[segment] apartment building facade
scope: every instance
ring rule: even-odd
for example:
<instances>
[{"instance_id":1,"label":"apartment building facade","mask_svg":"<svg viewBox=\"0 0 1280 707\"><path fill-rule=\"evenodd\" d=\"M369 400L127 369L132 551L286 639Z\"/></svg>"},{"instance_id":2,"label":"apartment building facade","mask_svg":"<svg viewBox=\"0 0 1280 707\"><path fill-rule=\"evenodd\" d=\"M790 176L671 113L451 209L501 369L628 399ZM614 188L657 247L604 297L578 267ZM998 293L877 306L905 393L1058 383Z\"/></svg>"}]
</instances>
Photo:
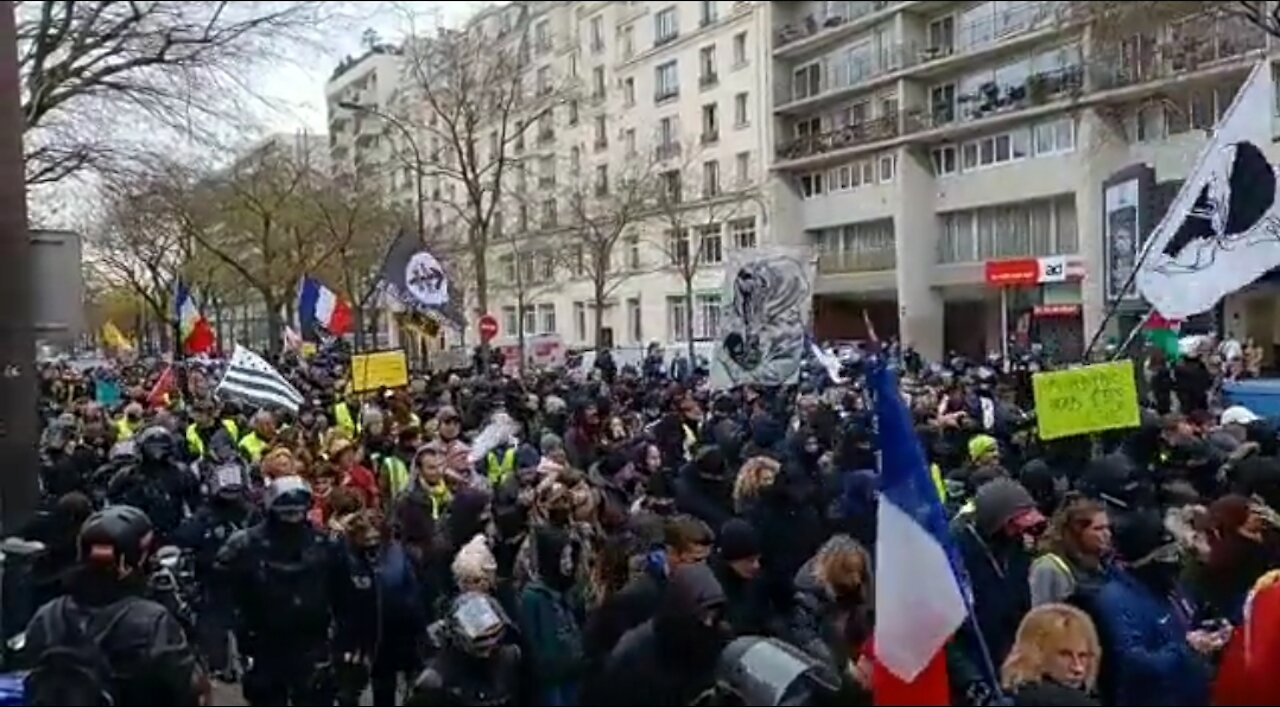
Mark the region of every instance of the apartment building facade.
<instances>
[{"instance_id":1,"label":"apartment building facade","mask_svg":"<svg viewBox=\"0 0 1280 707\"><path fill-rule=\"evenodd\" d=\"M1068 3L998 0L982 2L771 2L774 171L778 208L774 228L799 235L818 252L814 327L821 338L865 338L861 313L867 311L881 336L890 331L932 358L952 349L975 356L1036 340L1064 357L1078 353L1085 339L1101 325L1109 302L1122 301L1122 314L1108 325L1116 334L1146 311L1138 297L1120 297L1144 237L1167 207L1216 119L1225 111L1250 68L1273 48L1275 40L1240 17L1196 16L1168 26L1151 26L1129 40L1102 42ZM1223 319L1272 342L1274 292L1264 295L1242 294L1227 300ZM1248 329L1242 312L1250 306L1268 313Z\"/></svg>"},{"instance_id":2,"label":"apartment building facade","mask_svg":"<svg viewBox=\"0 0 1280 707\"><path fill-rule=\"evenodd\" d=\"M672 343L713 338L720 322L723 266L734 249L750 249L769 241L765 181L769 179L764 123L765 4L714 0L710 2L552 2L523 4L533 48L525 80L534 99L528 119L537 122L513 148L508 202L491 238L489 312L499 320L498 344L511 344L521 332L528 338L553 339L565 348L589 348L597 343L597 279L605 284L599 315L602 340L617 347L642 347L652 340ZM613 244L607 276L591 265L597 246L582 237L582 224L572 199L583 198L620 212L629 186L641 183L668 200L663 208L629 216L625 233ZM493 12L518 12L515 4Z\"/></svg>"}]
</instances>

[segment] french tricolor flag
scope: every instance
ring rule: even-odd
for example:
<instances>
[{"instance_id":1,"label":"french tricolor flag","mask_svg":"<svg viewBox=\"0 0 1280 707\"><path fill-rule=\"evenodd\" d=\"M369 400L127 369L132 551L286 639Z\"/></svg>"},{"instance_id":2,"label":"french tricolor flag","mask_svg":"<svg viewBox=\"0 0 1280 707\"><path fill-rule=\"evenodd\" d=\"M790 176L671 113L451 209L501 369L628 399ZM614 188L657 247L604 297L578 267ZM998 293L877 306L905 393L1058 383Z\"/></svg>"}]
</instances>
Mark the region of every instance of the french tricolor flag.
<instances>
[{"instance_id":1,"label":"french tricolor flag","mask_svg":"<svg viewBox=\"0 0 1280 707\"><path fill-rule=\"evenodd\" d=\"M894 374L884 365L874 366L869 378L874 393L881 459L881 485L878 512L875 597L876 615L872 651L874 662L873 691L875 705L947 705L951 701L943 647L967 618L967 606L955 569L953 549L946 516L930 476L911 418L903 403Z\"/></svg>"},{"instance_id":2,"label":"french tricolor flag","mask_svg":"<svg viewBox=\"0 0 1280 707\"><path fill-rule=\"evenodd\" d=\"M310 277L304 277L299 286L298 312L301 327L304 332L311 331L316 324L334 336L342 336L349 329L351 322L351 311L349 305L317 280Z\"/></svg>"}]
</instances>

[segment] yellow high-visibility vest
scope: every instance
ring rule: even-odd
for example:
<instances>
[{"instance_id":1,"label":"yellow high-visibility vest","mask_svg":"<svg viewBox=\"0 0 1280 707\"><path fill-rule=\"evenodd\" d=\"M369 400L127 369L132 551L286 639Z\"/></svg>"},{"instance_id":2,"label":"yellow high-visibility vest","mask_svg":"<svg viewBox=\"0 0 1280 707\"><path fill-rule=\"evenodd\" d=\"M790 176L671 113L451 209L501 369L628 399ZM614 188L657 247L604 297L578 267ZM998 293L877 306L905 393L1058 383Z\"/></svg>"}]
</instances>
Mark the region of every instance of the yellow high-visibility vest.
<instances>
[{"instance_id":1,"label":"yellow high-visibility vest","mask_svg":"<svg viewBox=\"0 0 1280 707\"><path fill-rule=\"evenodd\" d=\"M269 445L269 443L261 439L256 432L251 432L242 439L239 444L239 448L248 458L251 462L258 463Z\"/></svg>"},{"instance_id":2,"label":"yellow high-visibility vest","mask_svg":"<svg viewBox=\"0 0 1280 707\"><path fill-rule=\"evenodd\" d=\"M117 441L123 441L129 439L133 436L135 431L133 426L129 422L127 418L122 417L115 420L114 424L117 435Z\"/></svg>"},{"instance_id":3,"label":"yellow high-visibility vest","mask_svg":"<svg viewBox=\"0 0 1280 707\"><path fill-rule=\"evenodd\" d=\"M490 451L487 456L486 468L486 475L491 485L496 487L502 484L515 470L515 449L512 447L507 449L500 461L495 451Z\"/></svg>"}]
</instances>

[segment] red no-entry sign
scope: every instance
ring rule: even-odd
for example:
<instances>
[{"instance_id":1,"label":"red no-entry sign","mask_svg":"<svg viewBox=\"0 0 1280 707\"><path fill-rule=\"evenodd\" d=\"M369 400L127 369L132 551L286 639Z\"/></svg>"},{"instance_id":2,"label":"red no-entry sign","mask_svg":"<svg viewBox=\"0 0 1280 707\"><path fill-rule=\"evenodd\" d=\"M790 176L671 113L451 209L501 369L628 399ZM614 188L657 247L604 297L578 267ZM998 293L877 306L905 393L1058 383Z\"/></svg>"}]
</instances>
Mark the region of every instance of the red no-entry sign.
<instances>
[{"instance_id":1,"label":"red no-entry sign","mask_svg":"<svg viewBox=\"0 0 1280 707\"><path fill-rule=\"evenodd\" d=\"M497 319L493 316L489 314L485 314L478 320L478 330L482 342L487 343L493 339L497 334L499 330L499 325Z\"/></svg>"}]
</instances>

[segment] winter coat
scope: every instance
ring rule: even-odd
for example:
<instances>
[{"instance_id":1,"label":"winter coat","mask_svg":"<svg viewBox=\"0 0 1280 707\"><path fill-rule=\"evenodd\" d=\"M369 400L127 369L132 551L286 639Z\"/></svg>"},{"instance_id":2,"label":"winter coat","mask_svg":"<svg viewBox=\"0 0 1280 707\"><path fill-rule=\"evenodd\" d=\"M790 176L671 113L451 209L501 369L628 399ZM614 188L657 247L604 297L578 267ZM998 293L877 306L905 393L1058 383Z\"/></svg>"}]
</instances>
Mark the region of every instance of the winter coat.
<instances>
[{"instance_id":1,"label":"winter coat","mask_svg":"<svg viewBox=\"0 0 1280 707\"><path fill-rule=\"evenodd\" d=\"M734 517L730 488L727 481L714 486L699 476L697 468L692 462L682 468L675 484L675 496L677 509L681 512L697 517L714 529L720 528L726 522Z\"/></svg>"},{"instance_id":2,"label":"winter coat","mask_svg":"<svg viewBox=\"0 0 1280 707\"><path fill-rule=\"evenodd\" d=\"M860 644L870 637L874 618L868 605L842 606L815 575L815 559L810 559L795 575L795 597L783 631L784 639L827 665L838 675L843 675L850 658L847 646Z\"/></svg>"},{"instance_id":3,"label":"winter coat","mask_svg":"<svg viewBox=\"0 0 1280 707\"><path fill-rule=\"evenodd\" d=\"M820 512L817 506L804 503L799 494L780 477L764 494L746 509L743 516L756 530L760 539L761 559L763 577L773 604L779 607L789 606L794 594L794 581L798 571L816 552L826 537Z\"/></svg>"},{"instance_id":4,"label":"winter coat","mask_svg":"<svg viewBox=\"0 0 1280 707\"><path fill-rule=\"evenodd\" d=\"M1046 678L1037 682L1024 684L1013 690L1009 696L1016 707L1097 707L1100 703L1083 690L1066 686Z\"/></svg>"},{"instance_id":5,"label":"winter coat","mask_svg":"<svg viewBox=\"0 0 1280 707\"><path fill-rule=\"evenodd\" d=\"M966 569L972 590L974 616L994 665L1002 665L1013 645L1020 622L1031 608L1029 576L1032 557L1017 541L990 542L981 537L978 530L968 522L953 523L958 551ZM963 691L972 683L988 681L981 644L974 632L974 621L966 621L948 647L948 668L953 688Z\"/></svg>"},{"instance_id":6,"label":"winter coat","mask_svg":"<svg viewBox=\"0 0 1280 707\"><path fill-rule=\"evenodd\" d=\"M416 571L402 545L393 540L382 549L374 565L348 547L341 553L344 576L337 584L334 600L335 627L334 646L337 652L361 652L381 663L389 661L400 669L409 669L416 665L418 637L426 628L426 618Z\"/></svg>"},{"instance_id":7,"label":"winter coat","mask_svg":"<svg viewBox=\"0 0 1280 707\"><path fill-rule=\"evenodd\" d=\"M731 567L729 563L717 554L709 559L708 563L724 590L726 599L725 618L736 636L753 635L768 635L771 616L771 610L767 589L761 576L750 579L743 578Z\"/></svg>"},{"instance_id":8,"label":"winter coat","mask_svg":"<svg viewBox=\"0 0 1280 707\"><path fill-rule=\"evenodd\" d=\"M624 634L652 618L661 603L666 584L666 577L656 570L648 570L634 577L619 591L607 599L589 614L584 630L584 645L590 659L603 661L615 647Z\"/></svg>"},{"instance_id":9,"label":"winter coat","mask_svg":"<svg viewBox=\"0 0 1280 707\"><path fill-rule=\"evenodd\" d=\"M535 694L540 694L544 689L573 683L580 679L584 665L583 640L581 628L585 608L573 592L560 592L536 578L521 591L519 607L519 624L525 643L525 656L531 670Z\"/></svg>"},{"instance_id":10,"label":"winter coat","mask_svg":"<svg viewBox=\"0 0 1280 707\"><path fill-rule=\"evenodd\" d=\"M1207 662L1186 642L1186 633L1195 628L1191 607L1179 590L1172 599L1160 596L1128 572L1119 571L1099 592L1095 599L1096 614L1104 659L1104 670L1110 679L1111 703L1118 705L1207 705L1211 672Z\"/></svg>"}]
</instances>

